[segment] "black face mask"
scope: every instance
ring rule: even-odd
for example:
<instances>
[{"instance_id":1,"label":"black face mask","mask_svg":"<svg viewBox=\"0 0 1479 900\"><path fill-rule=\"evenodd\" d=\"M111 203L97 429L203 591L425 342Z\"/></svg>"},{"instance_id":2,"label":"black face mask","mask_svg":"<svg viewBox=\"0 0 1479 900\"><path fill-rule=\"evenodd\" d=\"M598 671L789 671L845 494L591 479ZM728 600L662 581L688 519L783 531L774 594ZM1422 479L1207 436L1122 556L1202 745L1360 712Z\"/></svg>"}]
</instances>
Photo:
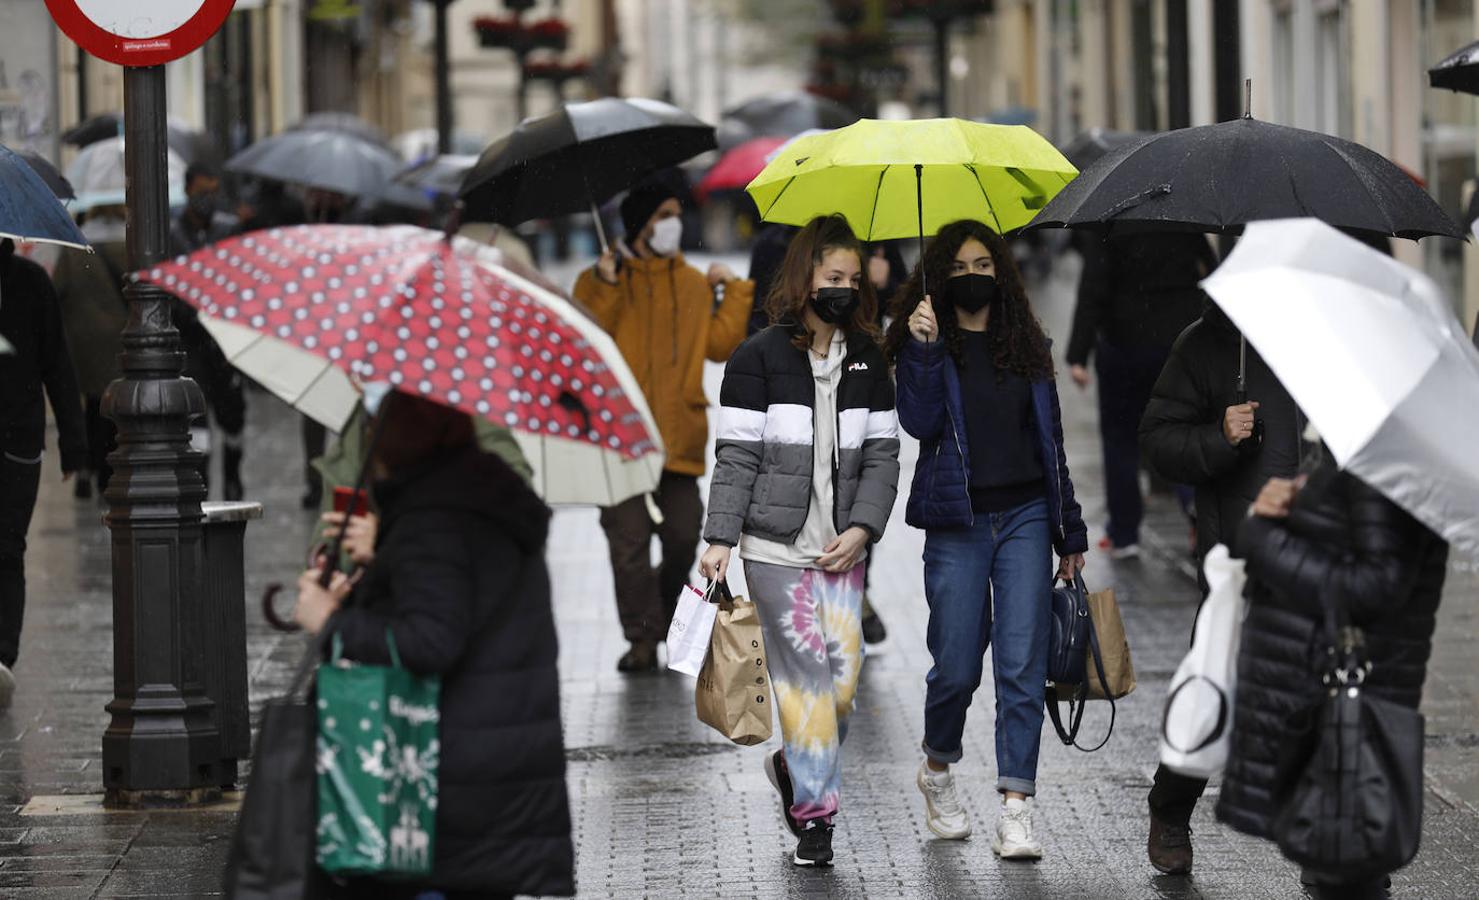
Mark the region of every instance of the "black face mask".
<instances>
[{"instance_id":1,"label":"black face mask","mask_svg":"<svg viewBox=\"0 0 1479 900\"><path fill-rule=\"evenodd\" d=\"M971 273L952 277L946 282L945 299L948 305L967 314L975 314L997 300L1001 294L998 283L993 275Z\"/></svg>"},{"instance_id":2,"label":"black face mask","mask_svg":"<svg viewBox=\"0 0 1479 900\"><path fill-rule=\"evenodd\" d=\"M825 287L817 290L810 302L815 313L825 324L838 325L847 323L860 305L860 294L858 289L849 287Z\"/></svg>"}]
</instances>

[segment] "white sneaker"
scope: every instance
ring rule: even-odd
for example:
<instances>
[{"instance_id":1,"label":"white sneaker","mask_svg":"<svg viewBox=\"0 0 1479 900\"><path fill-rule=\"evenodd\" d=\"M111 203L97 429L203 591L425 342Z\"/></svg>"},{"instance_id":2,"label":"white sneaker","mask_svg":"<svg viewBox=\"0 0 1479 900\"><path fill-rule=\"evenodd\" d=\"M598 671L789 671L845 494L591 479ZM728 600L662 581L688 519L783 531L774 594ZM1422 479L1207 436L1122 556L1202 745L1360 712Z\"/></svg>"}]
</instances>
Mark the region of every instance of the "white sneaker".
<instances>
[{"instance_id":1,"label":"white sneaker","mask_svg":"<svg viewBox=\"0 0 1479 900\"><path fill-rule=\"evenodd\" d=\"M16 679L10 668L0 662L0 710L9 708L16 686Z\"/></svg>"},{"instance_id":2,"label":"white sneaker","mask_svg":"<svg viewBox=\"0 0 1479 900\"><path fill-rule=\"evenodd\" d=\"M1136 559L1140 557L1141 553L1138 543L1128 545L1121 547L1113 547L1110 551L1110 557L1114 560L1125 560Z\"/></svg>"},{"instance_id":3,"label":"white sneaker","mask_svg":"<svg viewBox=\"0 0 1479 900\"><path fill-rule=\"evenodd\" d=\"M1002 807L992 845L993 851L1003 859L1015 859L1034 860L1041 859L1043 853L1041 845L1034 834L1031 810L1025 800L1008 799Z\"/></svg>"},{"instance_id":4,"label":"white sneaker","mask_svg":"<svg viewBox=\"0 0 1479 900\"><path fill-rule=\"evenodd\" d=\"M946 840L962 840L971 836L971 826L968 816L958 800L952 775L948 772L937 772L930 769L926 763L921 765L916 782L926 801L927 825L934 834Z\"/></svg>"}]
</instances>

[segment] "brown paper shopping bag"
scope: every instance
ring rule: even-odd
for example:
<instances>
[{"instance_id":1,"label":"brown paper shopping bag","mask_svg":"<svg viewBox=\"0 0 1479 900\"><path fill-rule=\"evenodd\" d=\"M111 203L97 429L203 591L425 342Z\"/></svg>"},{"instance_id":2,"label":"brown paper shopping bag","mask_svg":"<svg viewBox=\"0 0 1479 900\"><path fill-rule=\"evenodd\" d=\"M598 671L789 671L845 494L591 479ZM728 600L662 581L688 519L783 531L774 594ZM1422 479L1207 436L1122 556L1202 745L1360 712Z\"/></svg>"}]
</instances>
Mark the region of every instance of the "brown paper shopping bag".
<instances>
[{"instance_id":1,"label":"brown paper shopping bag","mask_svg":"<svg viewBox=\"0 0 1479 900\"><path fill-rule=\"evenodd\" d=\"M1131 693L1137 685L1129 646L1118 606L1113 590L1107 589L1088 594L1088 605L1100 652L1107 684L1101 681L1093 659L1088 660L1088 699L1118 699Z\"/></svg>"},{"instance_id":2,"label":"brown paper shopping bag","mask_svg":"<svg viewBox=\"0 0 1479 900\"><path fill-rule=\"evenodd\" d=\"M754 604L732 596L726 585L721 582L719 608L710 640L709 651L697 679L695 701L698 718L734 742L746 746L761 743L769 739L772 732L771 692L759 617Z\"/></svg>"}]
</instances>

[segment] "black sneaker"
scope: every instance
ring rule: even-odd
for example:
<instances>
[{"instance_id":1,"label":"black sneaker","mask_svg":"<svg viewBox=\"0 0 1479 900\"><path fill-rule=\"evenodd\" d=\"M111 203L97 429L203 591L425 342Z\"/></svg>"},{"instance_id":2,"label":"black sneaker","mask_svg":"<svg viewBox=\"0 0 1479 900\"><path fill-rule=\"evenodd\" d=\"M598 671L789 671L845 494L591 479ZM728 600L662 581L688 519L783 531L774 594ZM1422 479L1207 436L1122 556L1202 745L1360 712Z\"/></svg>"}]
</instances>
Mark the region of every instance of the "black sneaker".
<instances>
[{"instance_id":1,"label":"black sneaker","mask_svg":"<svg viewBox=\"0 0 1479 900\"><path fill-rule=\"evenodd\" d=\"M802 836L801 823L792 816L791 809L794 803L794 789L782 751L778 750L765 758L764 768L768 778L780 796L782 814L785 825L794 836Z\"/></svg>"},{"instance_id":2,"label":"black sneaker","mask_svg":"<svg viewBox=\"0 0 1479 900\"><path fill-rule=\"evenodd\" d=\"M870 645L882 643L887 637L887 630L880 618L875 613L863 618L861 623L864 642Z\"/></svg>"},{"instance_id":3,"label":"black sneaker","mask_svg":"<svg viewBox=\"0 0 1479 900\"><path fill-rule=\"evenodd\" d=\"M794 865L808 867L815 866L819 867L830 866L833 859L832 842L833 826L818 820L812 820L801 833L793 859Z\"/></svg>"}]
</instances>

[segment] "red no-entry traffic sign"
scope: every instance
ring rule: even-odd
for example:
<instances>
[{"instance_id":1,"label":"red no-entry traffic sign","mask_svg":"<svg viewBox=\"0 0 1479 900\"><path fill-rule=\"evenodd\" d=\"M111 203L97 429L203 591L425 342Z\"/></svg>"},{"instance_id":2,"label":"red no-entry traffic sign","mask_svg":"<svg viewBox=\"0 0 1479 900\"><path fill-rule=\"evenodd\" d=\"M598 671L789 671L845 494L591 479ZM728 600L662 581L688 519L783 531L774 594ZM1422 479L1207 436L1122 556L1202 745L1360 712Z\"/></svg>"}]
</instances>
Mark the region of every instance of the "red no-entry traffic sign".
<instances>
[{"instance_id":1,"label":"red no-entry traffic sign","mask_svg":"<svg viewBox=\"0 0 1479 900\"><path fill-rule=\"evenodd\" d=\"M216 32L232 10L235 0L45 0L51 16L63 32L83 49L95 57L123 66L152 66L178 59L198 48Z\"/></svg>"}]
</instances>

